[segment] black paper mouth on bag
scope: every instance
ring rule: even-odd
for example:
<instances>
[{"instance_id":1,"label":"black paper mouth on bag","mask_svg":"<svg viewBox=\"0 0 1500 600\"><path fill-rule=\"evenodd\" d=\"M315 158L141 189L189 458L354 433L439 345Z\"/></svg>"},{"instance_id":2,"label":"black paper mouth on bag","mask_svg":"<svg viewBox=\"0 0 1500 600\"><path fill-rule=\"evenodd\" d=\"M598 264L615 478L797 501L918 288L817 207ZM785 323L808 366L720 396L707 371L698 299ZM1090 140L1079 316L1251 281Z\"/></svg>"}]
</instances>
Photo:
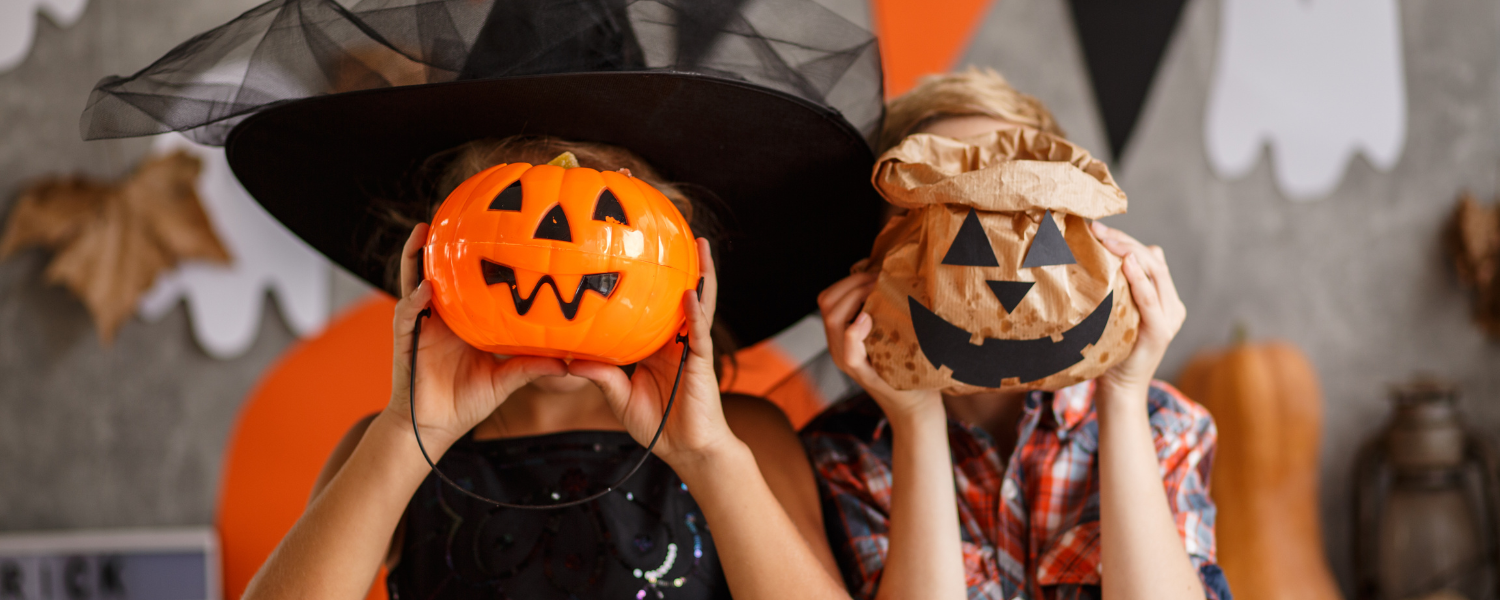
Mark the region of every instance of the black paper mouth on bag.
<instances>
[{"instance_id":1,"label":"black paper mouth on bag","mask_svg":"<svg viewBox=\"0 0 1500 600\"><path fill-rule=\"evenodd\" d=\"M1108 323L1113 306L1113 292L1109 292L1092 313L1064 333L1061 341L1054 341L1049 337L1019 340L986 338L978 345L970 343L971 333L947 321L924 306L914 297L908 297L913 327L923 354L935 368L950 367L954 380L979 387L998 388L1004 379L1015 377L1022 383L1038 380L1062 371L1082 361L1084 348L1099 341Z\"/></svg>"}]
</instances>

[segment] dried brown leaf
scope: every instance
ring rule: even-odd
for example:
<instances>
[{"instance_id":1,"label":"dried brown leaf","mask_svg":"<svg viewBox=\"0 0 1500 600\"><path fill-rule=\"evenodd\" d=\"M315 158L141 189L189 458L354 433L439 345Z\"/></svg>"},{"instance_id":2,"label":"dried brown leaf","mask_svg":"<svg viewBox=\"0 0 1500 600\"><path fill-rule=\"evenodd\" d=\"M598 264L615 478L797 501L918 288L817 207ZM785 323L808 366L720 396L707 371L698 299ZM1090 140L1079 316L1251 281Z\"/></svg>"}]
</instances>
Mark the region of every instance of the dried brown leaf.
<instances>
[{"instance_id":1,"label":"dried brown leaf","mask_svg":"<svg viewBox=\"0 0 1500 600\"><path fill-rule=\"evenodd\" d=\"M56 252L44 273L49 282L65 286L82 300L96 324L101 340L108 343L159 273L188 258L228 263L229 255L213 231L193 186L202 167L198 159L180 151L148 160L121 183L107 184L76 177L60 177L39 181L23 192L10 216L0 244L0 258L27 247L44 247Z\"/></svg>"}]
</instances>

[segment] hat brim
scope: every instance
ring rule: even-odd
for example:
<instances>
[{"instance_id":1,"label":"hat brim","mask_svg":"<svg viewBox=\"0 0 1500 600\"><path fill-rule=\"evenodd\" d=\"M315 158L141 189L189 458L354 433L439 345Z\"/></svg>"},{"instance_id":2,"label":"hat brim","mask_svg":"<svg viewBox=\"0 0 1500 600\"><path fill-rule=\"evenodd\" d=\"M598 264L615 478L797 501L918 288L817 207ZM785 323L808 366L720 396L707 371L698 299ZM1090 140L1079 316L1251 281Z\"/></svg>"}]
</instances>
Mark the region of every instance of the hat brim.
<instances>
[{"instance_id":1,"label":"hat brim","mask_svg":"<svg viewBox=\"0 0 1500 600\"><path fill-rule=\"evenodd\" d=\"M612 144L633 150L671 181L702 186L724 202L717 210L724 231L717 263L720 285L718 315L743 345L768 338L816 309L817 292L849 273L850 265L867 255L880 224L881 201L868 180L874 157L864 138L835 111L765 87L698 74L667 72L599 72L544 75L405 86L312 97L267 108L241 122L229 135L225 148L231 168L248 191L273 216L331 260L384 290L385 260L368 256L368 239L382 226L370 210L373 191L397 189L428 156L473 140L524 134Z\"/></svg>"}]
</instances>

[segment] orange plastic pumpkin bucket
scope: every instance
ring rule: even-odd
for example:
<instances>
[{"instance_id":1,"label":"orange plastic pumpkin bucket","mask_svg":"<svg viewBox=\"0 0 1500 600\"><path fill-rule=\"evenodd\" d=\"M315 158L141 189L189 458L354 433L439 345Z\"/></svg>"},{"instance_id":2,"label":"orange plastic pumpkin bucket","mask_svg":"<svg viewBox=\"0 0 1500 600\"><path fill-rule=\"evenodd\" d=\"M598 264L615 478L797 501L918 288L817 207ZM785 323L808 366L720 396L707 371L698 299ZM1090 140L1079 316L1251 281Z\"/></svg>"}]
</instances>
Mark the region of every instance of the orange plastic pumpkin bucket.
<instances>
[{"instance_id":1,"label":"orange plastic pumpkin bucket","mask_svg":"<svg viewBox=\"0 0 1500 600\"><path fill-rule=\"evenodd\" d=\"M471 345L491 353L593 360L622 365L636 362L655 352L678 332L686 319L681 306L683 293L696 287L700 275L695 239L685 219L668 198L645 182L625 174L578 167L513 163L494 166L469 178L449 195L435 214L425 250L425 277L434 284L434 308L451 330Z\"/></svg>"}]
</instances>

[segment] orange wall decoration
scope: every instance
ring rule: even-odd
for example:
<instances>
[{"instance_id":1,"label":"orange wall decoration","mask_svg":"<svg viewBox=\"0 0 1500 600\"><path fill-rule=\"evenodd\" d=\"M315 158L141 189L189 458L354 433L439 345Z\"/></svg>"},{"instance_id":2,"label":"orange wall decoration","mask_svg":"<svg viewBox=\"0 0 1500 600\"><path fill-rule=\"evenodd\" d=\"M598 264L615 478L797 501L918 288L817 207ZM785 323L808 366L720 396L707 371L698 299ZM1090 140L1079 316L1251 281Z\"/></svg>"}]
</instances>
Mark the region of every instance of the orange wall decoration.
<instances>
[{"instance_id":1,"label":"orange wall decoration","mask_svg":"<svg viewBox=\"0 0 1500 600\"><path fill-rule=\"evenodd\" d=\"M303 511L317 475L330 452L354 422L383 408L389 400L391 380L393 300L384 295L373 295L334 319L321 334L294 345L266 374L246 402L228 444L218 516L223 558L224 599L240 599L248 582ZM383 584L371 589L370 600L386 598Z\"/></svg>"},{"instance_id":2,"label":"orange wall decoration","mask_svg":"<svg viewBox=\"0 0 1500 600\"><path fill-rule=\"evenodd\" d=\"M794 427L799 429L824 409L829 401L800 370L801 366L776 344L776 339L764 341L736 352L733 360L727 361L722 372L721 390L765 398L779 406Z\"/></svg>"},{"instance_id":3,"label":"orange wall decoration","mask_svg":"<svg viewBox=\"0 0 1500 600\"><path fill-rule=\"evenodd\" d=\"M961 57L993 0L871 0L873 24L878 35L885 80L885 91L888 99L910 90L921 76L951 70Z\"/></svg>"}]
</instances>

